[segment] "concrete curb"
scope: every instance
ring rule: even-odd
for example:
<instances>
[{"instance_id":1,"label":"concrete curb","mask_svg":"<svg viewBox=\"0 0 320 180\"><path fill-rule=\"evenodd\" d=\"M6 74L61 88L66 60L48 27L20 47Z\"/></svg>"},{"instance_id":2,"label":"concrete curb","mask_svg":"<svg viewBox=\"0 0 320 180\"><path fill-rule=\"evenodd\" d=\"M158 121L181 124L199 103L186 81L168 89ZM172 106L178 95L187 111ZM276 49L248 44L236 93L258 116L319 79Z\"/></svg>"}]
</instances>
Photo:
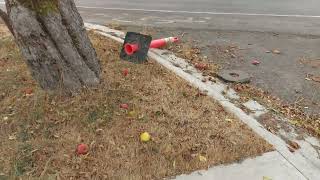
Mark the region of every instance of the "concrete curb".
<instances>
[{"instance_id":1,"label":"concrete curb","mask_svg":"<svg viewBox=\"0 0 320 180\"><path fill-rule=\"evenodd\" d=\"M151 49L148 54L149 57L187 81L192 85L202 91L205 91L211 97L222 105L228 112L233 114L247 125L254 131L262 137L268 142L273 145L277 152L291 164L298 171L307 179L314 180L319 179L320 173L320 160L315 157L309 158L305 157L305 150L303 153L297 152L293 153L289 151L286 142L279 137L273 134L266 129L253 117L247 114L241 109L231 102L230 100L238 97L233 89L228 89L226 94L224 93L228 87L221 82L202 82L203 76L198 70L189 64L183 59L177 57L167 51L156 49ZM85 25L87 29L93 30L102 35L110 38L120 43L123 42L124 33L120 31L114 30L103 26L86 23Z\"/></svg>"}]
</instances>

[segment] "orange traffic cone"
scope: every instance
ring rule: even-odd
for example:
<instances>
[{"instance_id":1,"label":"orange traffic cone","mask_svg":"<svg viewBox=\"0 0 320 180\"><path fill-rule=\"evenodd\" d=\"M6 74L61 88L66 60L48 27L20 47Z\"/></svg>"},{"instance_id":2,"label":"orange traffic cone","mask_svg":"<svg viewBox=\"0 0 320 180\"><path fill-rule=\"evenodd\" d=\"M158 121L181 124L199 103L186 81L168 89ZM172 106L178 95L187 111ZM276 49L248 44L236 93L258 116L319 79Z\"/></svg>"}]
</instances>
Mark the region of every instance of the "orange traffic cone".
<instances>
[{"instance_id":1,"label":"orange traffic cone","mask_svg":"<svg viewBox=\"0 0 320 180\"><path fill-rule=\"evenodd\" d=\"M152 41L150 45L150 48L158 48L168 45L166 44L175 43L179 41L180 40L176 37L167 37L169 38L165 38L154 40ZM127 55L131 55L135 53L135 52L139 50L139 48L138 44L132 44L128 43L124 45L124 49Z\"/></svg>"},{"instance_id":2,"label":"orange traffic cone","mask_svg":"<svg viewBox=\"0 0 320 180\"><path fill-rule=\"evenodd\" d=\"M177 42L180 40L176 37L170 37L161 39L153 40L150 45L150 48L159 48L164 46L168 44Z\"/></svg>"}]
</instances>

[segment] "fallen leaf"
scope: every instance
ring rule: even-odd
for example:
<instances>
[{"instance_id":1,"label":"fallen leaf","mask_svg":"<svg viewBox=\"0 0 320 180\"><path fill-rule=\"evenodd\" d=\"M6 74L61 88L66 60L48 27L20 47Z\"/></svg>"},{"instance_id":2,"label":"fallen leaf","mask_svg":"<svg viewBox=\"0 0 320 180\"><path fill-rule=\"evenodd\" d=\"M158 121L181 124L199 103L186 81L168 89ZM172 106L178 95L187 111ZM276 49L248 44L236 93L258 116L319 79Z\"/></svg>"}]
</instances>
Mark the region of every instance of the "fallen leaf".
<instances>
[{"instance_id":1,"label":"fallen leaf","mask_svg":"<svg viewBox=\"0 0 320 180\"><path fill-rule=\"evenodd\" d=\"M261 63L257 60L253 60L252 63L254 65L259 65Z\"/></svg>"},{"instance_id":2,"label":"fallen leaf","mask_svg":"<svg viewBox=\"0 0 320 180\"><path fill-rule=\"evenodd\" d=\"M313 76L311 79L316 82L320 83L320 76Z\"/></svg>"},{"instance_id":3,"label":"fallen leaf","mask_svg":"<svg viewBox=\"0 0 320 180\"><path fill-rule=\"evenodd\" d=\"M32 88L28 88L24 90L26 96L27 95L32 95L33 91L33 89Z\"/></svg>"},{"instance_id":4,"label":"fallen leaf","mask_svg":"<svg viewBox=\"0 0 320 180\"><path fill-rule=\"evenodd\" d=\"M225 120L230 123L233 122L233 119L227 118Z\"/></svg>"},{"instance_id":5,"label":"fallen leaf","mask_svg":"<svg viewBox=\"0 0 320 180\"><path fill-rule=\"evenodd\" d=\"M208 91L199 91L196 96L198 97L201 96L207 96L208 95Z\"/></svg>"},{"instance_id":6,"label":"fallen leaf","mask_svg":"<svg viewBox=\"0 0 320 180\"><path fill-rule=\"evenodd\" d=\"M288 146L288 148L291 153L295 152L295 148L294 150L291 146Z\"/></svg>"},{"instance_id":7,"label":"fallen leaf","mask_svg":"<svg viewBox=\"0 0 320 180\"><path fill-rule=\"evenodd\" d=\"M206 162L207 160L207 158L205 156L199 155L199 158L200 162Z\"/></svg>"},{"instance_id":8,"label":"fallen leaf","mask_svg":"<svg viewBox=\"0 0 320 180\"><path fill-rule=\"evenodd\" d=\"M96 132L98 135L101 135L103 131L103 129L97 129Z\"/></svg>"},{"instance_id":9,"label":"fallen leaf","mask_svg":"<svg viewBox=\"0 0 320 180\"><path fill-rule=\"evenodd\" d=\"M272 51L274 54L278 54L282 53L278 50L276 49Z\"/></svg>"},{"instance_id":10,"label":"fallen leaf","mask_svg":"<svg viewBox=\"0 0 320 180\"><path fill-rule=\"evenodd\" d=\"M138 117L139 120L145 119L143 118L145 117L144 114L140 114Z\"/></svg>"},{"instance_id":11,"label":"fallen leaf","mask_svg":"<svg viewBox=\"0 0 320 180\"><path fill-rule=\"evenodd\" d=\"M61 136L54 134L56 135L53 135L54 138L59 138Z\"/></svg>"},{"instance_id":12,"label":"fallen leaf","mask_svg":"<svg viewBox=\"0 0 320 180\"><path fill-rule=\"evenodd\" d=\"M137 113L134 111L130 111L128 114L129 117L133 117L132 118L137 116Z\"/></svg>"},{"instance_id":13,"label":"fallen leaf","mask_svg":"<svg viewBox=\"0 0 320 180\"><path fill-rule=\"evenodd\" d=\"M128 107L128 104L122 104L121 103L120 108L124 109L128 109L129 105Z\"/></svg>"},{"instance_id":14,"label":"fallen leaf","mask_svg":"<svg viewBox=\"0 0 320 180\"><path fill-rule=\"evenodd\" d=\"M301 123L297 120L289 120L289 123L293 125L299 125Z\"/></svg>"},{"instance_id":15,"label":"fallen leaf","mask_svg":"<svg viewBox=\"0 0 320 180\"><path fill-rule=\"evenodd\" d=\"M204 70L208 69L208 65L203 63L195 63L195 68L197 68L199 70Z\"/></svg>"},{"instance_id":16,"label":"fallen leaf","mask_svg":"<svg viewBox=\"0 0 320 180\"><path fill-rule=\"evenodd\" d=\"M289 140L288 139L288 143L287 141L288 145L291 145L289 146L296 150L299 149L300 149L300 145L297 143L293 141Z\"/></svg>"},{"instance_id":17,"label":"fallen leaf","mask_svg":"<svg viewBox=\"0 0 320 180\"><path fill-rule=\"evenodd\" d=\"M272 178L265 176L263 176L263 180L272 180Z\"/></svg>"},{"instance_id":18,"label":"fallen leaf","mask_svg":"<svg viewBox=\"0 0 320 180\"><path fill-rule=\"evenodd\" d=\"M16 136L14 135L9 135L9 140L16 140Z\"/></svg>"}]
</instances>

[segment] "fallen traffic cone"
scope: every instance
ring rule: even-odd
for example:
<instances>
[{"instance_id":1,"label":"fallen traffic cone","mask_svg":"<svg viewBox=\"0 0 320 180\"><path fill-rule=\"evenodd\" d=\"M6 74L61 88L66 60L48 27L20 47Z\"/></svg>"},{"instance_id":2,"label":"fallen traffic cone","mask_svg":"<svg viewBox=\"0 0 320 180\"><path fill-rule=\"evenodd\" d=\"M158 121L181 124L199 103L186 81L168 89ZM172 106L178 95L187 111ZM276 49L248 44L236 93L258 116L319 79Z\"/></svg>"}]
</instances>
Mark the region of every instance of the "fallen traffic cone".
<instances>
[{"instance_id":1,"label":"fallen traffic cone","mask_svg":"<svg viewBox=\"0 0 320 180\"><path fill-rule=\"evenodd\" d=\"M179 41L180 40L176 37L167 37L169 38L164 38L151 41L150 48L159 48L167 45L168 44L174 43ZM138 44L132 44L128 43L124 45L124 49L127 55L131 55L135 53L135 52L139 50L139 48Z\"/></svg>"},{"instance_id":2,"label":"fallen traffic cone","mask_svg":"<svg viewBox=\"0 0 320 180\"><path fill-rule=\"evenodd\" d=\"M167 37L169 38L165 38L154 40L152 41L150 45L150 48L158 48L168 45L166 44L175 43L179 41L180 40L176 37Z\"/></svg>"}]
</instances>

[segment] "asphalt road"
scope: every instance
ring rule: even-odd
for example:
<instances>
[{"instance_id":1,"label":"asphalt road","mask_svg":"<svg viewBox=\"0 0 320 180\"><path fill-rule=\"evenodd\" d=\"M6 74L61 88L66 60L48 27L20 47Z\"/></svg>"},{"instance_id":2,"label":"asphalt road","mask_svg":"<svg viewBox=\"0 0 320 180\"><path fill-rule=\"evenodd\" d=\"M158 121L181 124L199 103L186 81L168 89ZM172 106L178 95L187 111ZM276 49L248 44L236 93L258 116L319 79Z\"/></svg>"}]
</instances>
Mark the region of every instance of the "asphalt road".
<instances>
[{"instance_id":1,"label":"asphalt road","mask_svg":"<svg viewBox=\"0 0 320 180\"><path fill-rule=\"evenodd\" d=\"M116 22L122 24L137 25L141 26L170 27L197 29L232 30L248 31L271 32L301 34L320 35L320 12L318 8L320 4L319 0L223 0L127 0L94 0L90 1L84 0L75 0L85 20L97 23L105 23Z\"/></svg>"},{"instance_id":2,"label":"asphalt road","mask_svg":"<svg viewBox=\"0 0 320 180\"><path fill-rule=\"evenodd\" d=\"M270 1L262 0L120 0L90 0L92 1L84 0L76 0L77 4L83 6L90 6L112 8L144 9L163 10L181 11L202 12L213 12L236 13L245 13L268 14L273 14L296 15L302 15L315 16L320 15L319 6L320 8L320 0L268 0Z\"/></svg>"},{"instance_id":3,"label":"asphalt road","mask_svg":"<svg viewBox=\"0 0 320 180\"><path fill-rule=\"evenodd\" d=\"M85 21L103 24L112 22L114 23L144 26L169 27L196 29L227 30L269 32L290 33L297 34L320 35L320 13L319 9L320 5L320 0L264 0L89 0L75 0L79 9ZM3 0L0 0L0 7L4 5Z\"/></svg>"}]
</instances>

